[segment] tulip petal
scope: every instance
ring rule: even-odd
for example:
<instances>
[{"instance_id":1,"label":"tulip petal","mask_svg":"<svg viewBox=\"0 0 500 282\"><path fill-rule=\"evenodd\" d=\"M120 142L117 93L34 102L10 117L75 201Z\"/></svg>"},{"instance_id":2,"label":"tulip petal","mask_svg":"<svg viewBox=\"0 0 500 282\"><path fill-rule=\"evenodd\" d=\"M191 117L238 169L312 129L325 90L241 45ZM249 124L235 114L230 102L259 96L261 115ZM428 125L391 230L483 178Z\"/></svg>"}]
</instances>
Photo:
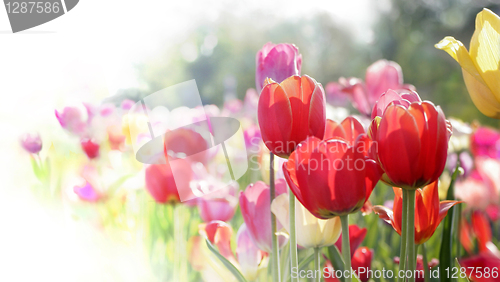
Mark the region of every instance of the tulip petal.
<instances>
[{"instance_id":1,"label":"tulip petal","mask_svg":"<svg viewBox=\"0 0 500 282\"><path fill-rule=\"evenodd\" d=\"M394 227L394 222L393 211L386 207L378 205L377 205L373 207L373 211L378 215L380 219L384 220L386 223L391 224L396 231L398 230Z\"/></svg>"},{"instance_id":2,"label":"tulip petal","mask_svg":"<svg viewBox=\"0 0 500 282\"><path fill-rule=\"evenodd\" d=\"M326 127L325 134L323 139L326 140L334 138L338 138L345 139L346 134L344 129L338 122L328 119L326 121Z\"/></svg>"},{"instance_id":3,"label":"tulip petal","mask_svg":"<svg viewBox=\"0 0 500 282\"><path fill-rule=\"evenodd\" d=\"M499 69L500 59L500 18L488 9L484 9L476 16L476 29L471 39L470 50L470 55L487 86L491 89L497 100L500 99L500 73Z\"/></svg>"},{"instance_id":4,"label":"tulip petal","mask_svg":"<svg viewBox=\"0 0 500 282\"><path fill-rule=\"evenodd\" d=\"M472 100L476 107L485 115L494 118L500 118L500 97L496 97L496 96L483 77L473 60L476 59L476 56L471 56L461 42L452 37L446 37L434 46L437 48L445 51L459 63L462 68L463 75L466 86ZM471 55L473 47L471 41ZM498 80L498 71L497 73L497 82ZM498 46L498 38L496 43ZM488 79L490 76L488 73Z\"/></svg>"},{"instance_id":5,"label":"tulip petal","mask_svg":"<svg viewBox=\"0 0 500 282\"><path fill-rule=\"evenodd\" d=\"M282 155L287 152L286 144L277 144L286 140L290 140L290 128L293 127L293 123L291 105L285 92L279 84L275 83L272 83L265 86L262 91L259 99L258 112L258 117L259 123L266 124L266 126L260 126L263 140L270 140L265 142L270 151L278 155Z\"/></svg>"},{"instance_id":6,"label":"tulip petal","mask_svg":"<svg viewBox=\"0 0 500 282\"><path fill-rule=\"evenodd\" d=\"M447 36L438 43L435 47L446 52L454 59L459 63L462 68L477 80L481 83L486 86L487 84L483 79L467 50L463 44L459 41L452 37Z\"/></svg>"},{"instance_id":7,"label":"tulip petal","mask_svg":"<svg viewBox=\"0 0 500 282\"><path fill-rule=\"evenodd\" d=\"M314 136L318 138L323 139L325 132L325 128L326 112L325 108L326 106L325 93L323 88L321 84L316 84L310 100L310 105L308 110L309 112L308 123L309 121L309 127L308 125L309 130L308 135L310 136Z\"/></svg>"},{"instance_id":8,"label":"tulip petal","mask_svg":"<svg viewBox=\"0 0 500 282\"><path fill-rule=\"evenodd\" d=\"M400 186L406 186L414 181L414 161L419 156L421 148L418 126L413 116L404 107L400 106L390 105L386 110L378 128L377 138L379 149L379 158L381 165L392 182Z\"/></svg>"}]
</instances>

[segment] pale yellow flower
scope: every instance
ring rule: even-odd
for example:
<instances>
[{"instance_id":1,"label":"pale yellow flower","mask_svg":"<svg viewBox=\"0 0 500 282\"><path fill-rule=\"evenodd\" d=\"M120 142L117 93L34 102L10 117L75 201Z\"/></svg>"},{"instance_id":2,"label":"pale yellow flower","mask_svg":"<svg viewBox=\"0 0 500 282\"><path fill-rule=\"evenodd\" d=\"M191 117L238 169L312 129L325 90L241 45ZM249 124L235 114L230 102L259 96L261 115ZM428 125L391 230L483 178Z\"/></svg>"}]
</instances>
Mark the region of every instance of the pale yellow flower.
<instances>
[{"instance_id":1,"label":"pale yellow flower","mask_svg":"<svg viewBox=\"0 0 500 282\"><path fill-rule=\"evenodd\" d=\"M476 26L475 31L471 39L469 53L461 42L452 37L446 37L434 46L445 51L455 59L461 66L465 83L471 98L478 109L484 114L490 117L500 119L500 72L499 68L500 60L500 17L488 9L484 9L476 16Z\"/></svg>"},{"instance_id":2,"label":"pale yellow flower","mask_svg":"<svg viewBox=\"0 0 500 282\"><path fill-rule=\"evenodd\" d=\"M341 223L339 217L334 217L328 220L318 219L307 210L299 201L295 200L295 224L297 240L297 244L305 248L311 248L322 247L332 245L337 241L340 236L341 230ZM287 194L282 194L274 199L271 206L271 211L275 214L277 219L288 233L289 231L289 202Z\"/></svg>"}]
</instances>

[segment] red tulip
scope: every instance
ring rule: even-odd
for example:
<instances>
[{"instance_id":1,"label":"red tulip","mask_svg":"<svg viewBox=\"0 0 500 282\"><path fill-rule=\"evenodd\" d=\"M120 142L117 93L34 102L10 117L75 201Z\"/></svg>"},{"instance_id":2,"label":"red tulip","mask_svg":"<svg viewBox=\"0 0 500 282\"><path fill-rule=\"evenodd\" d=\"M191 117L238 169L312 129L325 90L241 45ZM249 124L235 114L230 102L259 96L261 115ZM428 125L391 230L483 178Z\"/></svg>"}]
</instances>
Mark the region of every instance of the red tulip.
<instances>
[{"instance_id":1,"label":"red tulip","mask_svg":"<svg viewBox=\"0 0 500 282\"><path fill-rule=\"evenodd\" d=\"M271 215L270 187L263 182L260 181L250 185L240 194L239 201L242 215L249 231L258 248L269 253L272 253L271 228ZM276 181L275 187L276 189L276 196L287 192L285 180L281 179ZM281 235L279 238L281 247L287 241ZM277 230L281 229L281 226L278 226Z\"/></svg>"},{"instance_id":2,"label":"red tulip","mask_svg":"<svg viewBox=\"0 0 500 282\"><path fill-rule=\"evenodd\" d=\"M495 282L499 281L500 262L500 258L492 255L488 253L483 253L476 256L459 260L460 266L465 268L465 271L470 281L475 282Z\"/></svg>"},{"instance_id":3,"label":"red tulip","mask_svg":"<svg viewBox=\"0 0 500 282\"><path fill-rule=\"evenodd\" d=\"M169 203L176 203L180 201L179 194L179 189L189 190L189 184L192 172L190 163L182 159L177 159L174 168L169 163L165 164L154 164L147 167L145 173L146 181L146 188L147 190L155 200L158 203L164 204ZM175 171L176 175L184 175L174 180L173 171Z\"/></svg>"},{"instance_id":4,"label":"red tulip","mask_svg":"<svg viewBox=\"0 0 500 282\"><path fill-rule=\"evenodd\" d=\"M166 132L164 138L164 154L170 158L168 159L175 159L184 158L185 156L189 156L191 161L204 163L207 159L206 151L208 148L207 142L200 133L194 131L194 130L183 128L179 128L174 130Z\"/></svg>"},{"instance_id":5,"label":"red tulip","mask_svg":"<svg viewBox=\"0 0 500 282\"><path fill-rule=\"evenodd\" d=\"M416 189L415 216L415 244L422 244L428 240L434 233L439 224L446 215L449 209L455 205L461 203L457 201L445 201L439 202L438 189L438 183L436 181L421 189ZM394 211L382 206L375 206L374 211L379 217L391 225L399 235L401 235L402 217L402 190L398 188L393 188L395 194L394 205Z\"/></svg>"},{"instance_id":6,"label":"red tulip","mask_svg":"<svg viewBox=\"0 0 500 282\"><path fill-rule=\"evenodd\" d=\"M355 252L361 244L364 239L365 238L367 233L367 229L365 228L361 228L354 224L353 225L349 225L349 241L350 245L351 257L352 258ZM339 238L335 244L341 253L342 251L342 239L340 236Z\"/></svg>"},{"instance_id":7,"label":"red tulip","mask_svg":"<svg viewBox=\"0 0 500 282\"><path fill-rule=\"evenodd\" d=\"M262 138L264 143L271 152L281 157L288 157L293 151L297 145L309 136L313 136L322 139L325 132L326 111L325 96L322 86L313 79L306 75L302 76L291 76L279 84L272 81L264 86L259 99L258 110L258 117Z\"/></svg>"},{"instance_id":8,"label":"red tulip","mask_svg":"<svg viewBox=\"0 0 500 282\"><path fill-rule=\"evenodd\" d=\"M477 238L478 248L480 253L486 252L500 257L500 252L496 246L492 242L492 232L489 220L483 212L477 210L472 213L471 220L471 225L464 219L462 221L460 227L460 241L464 247L464 249L471 255L474 251L474 237Z\"/></svg>"},{"instance_id":9,"label":"red tulip","mask_svg":"<svg viewBox=\"0 0 500 282\"><path fill-rule=\"evenodd\" d=\"M351 261L352 263L352 268L358 277L362 282L366 282L368 281L370 277L370 273L371 265L373 254L373 250L370 249L366 247L361 247L355 251Z\"/></svg>"},{"instance_id":10,"label":"red tulip","mask_svg":"<svg viewBox=\"0 0 500 282\"><path fill-rule=\"evenodd\" d=\"M221 255L225 257L235 265L236 260L232 251L231 246L231 239L233 231L230 225L224 222L220 221L212 221L205 224L200 225L199 233L207 238L211 243L217 247Z\"/></svg>"},{"instance_id":11,"label":"red tulip","mask_svg":"<svg viewBox=\"0 0 500 282\"><path fill-rule=\"evenodd\" d=\"M269 78L279 83L291 76L296 75L300 75L301 71L302 56L295 45L283 43L279 44L273 44L270 42L263 46L263 48L256 54L256 87L259 92L264 87L266 78Z\"/></svg>"},{"instance_id":12,"label":"red tulip","mask_svg":"<svg viewBox=\"0 0 500 282\"><path fill-rule=\"evenodd\" d=\"M81 145L84 152L85 152L89 159L93 159L98 157L99 155L99 144L98 144L91 139L82 139L81 141Z\"/></svg>"},{"instance_id":13,"label":"red tulip","mask_svg":"<svg viewBox=\"0 0 500 282\"><path fill-rule=\"evenodd\" d=\"M440 107L436 107L429 101L411 103L407 108L405 104L396 105L392 103L387 107L380 120L375 119L370 128L370 135L377 147L378 160L385 173L382 177L383 181L391 185L407 189L413 189L422 187L437 180L444 168L446 163L449 137L451 136L451 125L446 119Z\"/></svg>"},{"instance_id":14,"label":"red tulip","mask_svg":"<svg viewBox=\"0 0 500 282\"><path fill-rule=\"evenodd\" d=\"M292 191L305 208L318 218L323 219L344 215L358 211L362 208L380 177L380 172L374 160L367 158L367 145L368 138L364 135L360 135L352 147L344 141L334 139L321 141L315 137L310 137L299 145L297 149L283 166L285 177Z\"/></svg>"},{"instance_id":15,"label":"red tulip","mask_svg":"<svg viewBox=\"0 0 500 282\"><path fill-rule=\"evenodd\" d=\"M334 138L343 140L348 142L352 147L357 137L365 132L363 125L355 117L349 116L343 120L340 124L332 120L328 119L326 122L326 127L325 134L323 139L326 140Z\"/></svg>"}]
</instances>

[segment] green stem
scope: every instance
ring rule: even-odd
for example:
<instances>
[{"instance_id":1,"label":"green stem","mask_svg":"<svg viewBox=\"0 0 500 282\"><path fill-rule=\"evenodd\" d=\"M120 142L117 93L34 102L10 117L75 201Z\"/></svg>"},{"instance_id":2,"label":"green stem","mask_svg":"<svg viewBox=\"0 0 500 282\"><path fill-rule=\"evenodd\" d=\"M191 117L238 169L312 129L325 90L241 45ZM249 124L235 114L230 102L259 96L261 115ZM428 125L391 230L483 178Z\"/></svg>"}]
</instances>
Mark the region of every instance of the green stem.
<instances>
[{"instance_id":1,"label":"green stem","mask_svg":"<svg viewBox=\"0 0 500 282\"><path fill-rule=\"evenodd\" d=\"M430 270L428 266L427 254L425 244L423 244L421 245L422 249L422 253L424 269L424 280L425 282L429 282L430 274Z\"/></svg>"},{"instance_id":2,"label":"green stem","mask_svg":"<svg viewBox=\"0 0 500 282\"><path fill-rule=\"evenodd\" d=\"M456 248L456 252L455 257L458 259L462 258L461 257L461 246L460 235L461 223L462 209L462 205L458 204L460 205L455 206L455 211L453 215L456 217L455 226L457 227L455 233L456 231L456 242L455 240Z\"/></svg>"},{"instance_id":3,"label":"green stem","mask_svg":"<svg viewBox=\"0 0 500 282\"><path fill-rule=\"evenodd\" d=\"M346 282L350 282L352 281L351 272L352 274L351 267L350 245L349 240L349 224L348 215L349 214L340 216L342 228L342 254L344 262L345 267L344 270L348 270L349 274L344 277L345 281Z\"/></svg>"},{"instance_id":4,"label":"green stem","mask_svg":"<svg viewBox=\"0 0 500 282\"><path fill-rule=\"evenodd\" d=\"M292 272L294 269L298 270L298 258L296 233L295 218L295 197L291 190L289 188L289 215L290 237L290 265ZM294 278L292 277L292 281L298 281L298 277Z\"/></svg>"},{"instance_id":5,"label":"green stem","mask_svg":"<svg viewBox=\"0 0 500 282\"><path fill-rule=\"evenodd\" d=\"M405 271L406 269L406 262L407 240L407 230L408 225L403 222L402 225L401 243L399 269ZM406 220L408 216L408 193L406 189L402 189L403 195L402 217L402 221L407 221ZM398 277L398 281L400 279L399 275ZM405 280L403 277L403 281Z\"/></svg>"},{"instance_id":6,"label":"green stem","mask_svg":"<svg viewBox=\"0 0 500 282\"><path fill-rule=\"evenodd\" d=\"M278 239L276 233L276 218L274 214L270 211L271 221L272 243L272 253L271 260L272 273L273 281L277 281L277 282L281 281L280 275L279 262L279 252ZM275 192L274 169L274 154L270 153L270 202L271 204L275 197Z\"/></svg>"},{"instance_id":7,"label":"green stem","mask_svg":"<svg viewBox=\"0 0 500 282\"><path fill-rule=\"evenodd\" d=\"M315 247L314 250L314 269L315 277L317 280L319 282L321 281L322 274L320 264L320 256L319 247ZM318 273L315 272L319 271L318 272Z\"/></svg>"},{"instance_id":8,"label":"green stem","mask_svg":"<svg viewBox=\"0 0 500 282\"><path fill-rule=\"evenodd\" d=\"M174 245L175 253L177 254L181 254L180 246L182 239L180 236L181 222L181 220L179 216L180 210L179 204L174 204L173 207L174 232ZM180 268L181 268L180 260L178 259L174 259L174 281L181 281L181 272Z\"/></svg>"},{"instance_id":9,"label":"green stem","mask_svg":"<svg viewBox=\"0 0 500 282\"><path fill-rule=\"evenodd\" d=\"M415 253L416 255L415 248L415 196L416 190L408 190L407 195L409 202L407 222L408 227L407 228L407 235L408 257L408 268L411 272L410 276L408 280L410 282L415 282L415 274L414 276L416 266Z\"/></svg>"}]
</instances>

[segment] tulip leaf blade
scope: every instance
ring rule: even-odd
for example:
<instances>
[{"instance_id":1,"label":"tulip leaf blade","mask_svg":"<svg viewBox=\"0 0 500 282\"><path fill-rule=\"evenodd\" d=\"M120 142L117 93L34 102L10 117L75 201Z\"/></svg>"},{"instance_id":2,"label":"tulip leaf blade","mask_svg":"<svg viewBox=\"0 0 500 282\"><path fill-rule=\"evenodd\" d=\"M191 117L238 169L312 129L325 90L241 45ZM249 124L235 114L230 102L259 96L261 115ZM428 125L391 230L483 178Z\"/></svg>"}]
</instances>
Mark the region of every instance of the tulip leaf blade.
<instances>
[{"instance_id":1,"label":"tulip leaf blade","mask_svg":"<svg viewBox=\"0 0 500 282\"><path fill-rule=\"evenodd\" d=\"M328 247L328 256L333 267L336 270L344 271L344 262L341 255L339 250L338 249L335 245L332 245ZM346 282L343 276L337 278L342 282Z\"/></svg>"},{"instance_id":2,"label":"tulip leaf blade","mask_svg":"<svg viewBox=\"0 0 500 282\"><path fill-rule=\"evenodd\" d=\"M247 281L238 269L227 259L218 252L208 239L205 239L207 246L209 249L223 264L235 277L239 282L247 282Z\"/></svg>"},{"instance_id":3,"label":"tulip leaf blade","mask_svg":"<svg viewBox=\"0 0 500 282\"><path fill-rule=\"evenodd\" d=\"M442 282L447 282L456 281L453 279L447 275L446 269L451 269L454 265L452 252L453 250L453 221L455 209L457 207L452 207L448 212L444 220L444 225L441 244L439 257L440 267L439 269L440 273L440 277ZM455 181L459 173L460 169L460 164L458 163L454 172L448 189L447 196L447 200L454 200L454 189Z\"/></svg>"}]
</instances>

